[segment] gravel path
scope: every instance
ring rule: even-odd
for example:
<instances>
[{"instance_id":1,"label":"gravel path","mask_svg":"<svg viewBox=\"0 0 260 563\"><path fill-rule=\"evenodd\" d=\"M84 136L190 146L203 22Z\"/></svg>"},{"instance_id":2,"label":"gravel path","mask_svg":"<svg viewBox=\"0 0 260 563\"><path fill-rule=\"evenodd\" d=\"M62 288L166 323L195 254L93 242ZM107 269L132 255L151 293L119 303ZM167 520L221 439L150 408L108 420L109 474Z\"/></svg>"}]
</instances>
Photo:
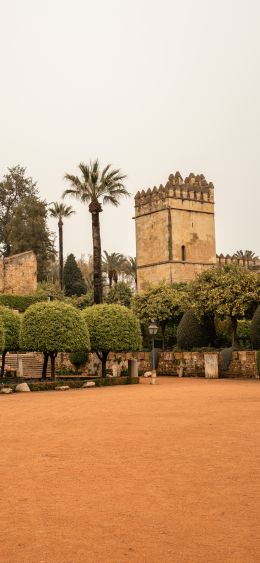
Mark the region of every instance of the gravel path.
<instances>
[{"instance_id":1,"label":"gravel path","mask_svg":"<svg viewBox=\"0 0 260 563\"><path fill-rule=\"evenodd\" d=\"M0 515L0 559L1 563L229 563L260 563L260 381L242 381L160 378L156 387L147 384L119 387L0 396L1 449L0 462L1 488Z\"/></svg>"}]
</instances>

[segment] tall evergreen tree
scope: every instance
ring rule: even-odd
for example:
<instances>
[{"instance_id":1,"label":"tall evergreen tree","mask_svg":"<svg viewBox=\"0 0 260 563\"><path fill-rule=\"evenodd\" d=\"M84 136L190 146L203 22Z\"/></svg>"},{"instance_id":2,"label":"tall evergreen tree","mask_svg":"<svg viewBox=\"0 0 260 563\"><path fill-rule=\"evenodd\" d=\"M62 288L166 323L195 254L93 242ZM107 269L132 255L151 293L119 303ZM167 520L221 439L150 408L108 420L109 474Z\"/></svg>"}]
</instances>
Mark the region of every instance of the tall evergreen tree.
<instances>
[{"instance_id":1,"label":"tall evergreen tree","mask_svg":"<svg viewBox=\"0 0 260 563\"><path fill-rule=\"evenodd\" d=\"M13 208L13 213L6 227L6 231L7 235L10 254L15 254L29 250L33 250L37 258L38 281L42 281L46 279L47 275L49 262L54 259L55 253L53 236L47 226L47 217L48 211L46 202L41 201L37 196L33 195L25 198Z\"/></svg>"},{"instance_id":2,"label":"tall evergreen tree","mask_svg":"<svg viewBox=\"0 0 260 563\"><path fill-rule=\"evenodd\" d=\"M0 182L0 248L2 255L9 256L12 252L10 237L10 231L9 224L12 218L14 210L25 198L33 196L38 196L38 191L35 183L31 177L26 177L26 168L19 165L7 169L8 171Z\"/></svg>"},{"instance_id":3,"label":"tall evergreen tree","mask_svg":"<svg viewBox=\"0 0 260 563\"><path fill-rule=\"evenodd\" d=\"M77 295L79 296L86 293L87 289L86 285L83 278L82 274L73 254L70 254L67 258L64 268L63 275L64 289L67 296Z\"/></svg>"}]
</instances>

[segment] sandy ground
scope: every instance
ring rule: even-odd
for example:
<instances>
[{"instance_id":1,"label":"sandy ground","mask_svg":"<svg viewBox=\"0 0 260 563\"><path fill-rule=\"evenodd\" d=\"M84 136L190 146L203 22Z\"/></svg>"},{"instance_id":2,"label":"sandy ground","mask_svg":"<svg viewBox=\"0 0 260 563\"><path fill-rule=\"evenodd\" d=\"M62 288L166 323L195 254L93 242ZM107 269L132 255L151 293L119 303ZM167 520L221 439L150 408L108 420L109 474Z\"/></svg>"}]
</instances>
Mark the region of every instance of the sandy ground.
<instances>
[{"instance_id":1,"label":"sandy ground","mask_svg":"<svg viewBox=\"0 0 260 563\"><path fill-rule=\"evenodd\" d=\"M169 563L258 563L260 559L260 382L161 378L156 386L144 384L134 386L25 394L0 397L1 444L0 563L122 563L126 562Z\"/></svg>"}]
</instances>

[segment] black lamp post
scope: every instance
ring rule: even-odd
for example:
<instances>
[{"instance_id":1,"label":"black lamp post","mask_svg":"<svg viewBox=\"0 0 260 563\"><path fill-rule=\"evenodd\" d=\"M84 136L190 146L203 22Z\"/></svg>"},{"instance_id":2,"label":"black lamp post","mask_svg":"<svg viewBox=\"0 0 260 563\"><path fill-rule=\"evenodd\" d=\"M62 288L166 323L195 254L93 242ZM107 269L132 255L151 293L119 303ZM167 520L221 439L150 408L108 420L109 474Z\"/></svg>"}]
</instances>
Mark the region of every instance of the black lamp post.
<instances>
[{"instance_id":1,"label":"black lamp post","mask_svg":"<svg viewBox=\"0 0 260 563\"><path fill-rule=\"evenodd\" d=\"M155 368L155 353L154 342L154 338L157 333L158 329L158 326L156 325L154 320L152 320L150 325L148 326L148 330L150 335L152 338L152 376L151 383L154 384L155 384L156 373Z\"/></svg>"}]
</instances>

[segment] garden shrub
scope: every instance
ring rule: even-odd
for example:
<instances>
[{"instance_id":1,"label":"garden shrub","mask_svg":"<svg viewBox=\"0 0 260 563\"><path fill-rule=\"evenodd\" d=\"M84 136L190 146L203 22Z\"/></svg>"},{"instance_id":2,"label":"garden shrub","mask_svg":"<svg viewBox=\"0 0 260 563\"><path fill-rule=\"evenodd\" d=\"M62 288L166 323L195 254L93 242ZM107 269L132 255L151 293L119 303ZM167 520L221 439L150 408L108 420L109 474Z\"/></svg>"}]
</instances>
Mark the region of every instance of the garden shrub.
<instances>
[{"instance_id":1,"label":"garden shrub","mask_svg":"<svg viewBox=\"0 0 260 563\"><path fill-rule=\"evenodd\" d=\"M77 351L71 352L69 356L69 359L72 365L75 367L77 373L81 367L85 365L88 360L88 352L85 350L79 350Z\"/></svg>"},{"instance_id":2,"label":"garden shrub","mask_svg":"<svg viewBox=\"0 0 260 563\"><path fill-rule=\"evenodd\" d=\"M104 304L102 305L94 305L85 309L82 313L89 329L91 350L96 352L102 363L102 375L104 378L106 371L106 363L107 357L110 351L117 352L136 351L140 350L142 341L140 325L139 321L133 312L124 306Z\"/></svg>"},{"instance_id":3,"label":"garden shrub","mask_svg":"<svg viewBox=\"0 0 260 563\"><path fill-rule=\"evenodd\" d=\"M226 348L222 350L221 350L222 368L223 371L227 371L231 362L232 358L233 349L231 346L230 348Z\"/></svg>"},{"instance_id":4,"label":"garden shrub","mask_svg":"<svg viewBox=\"0 0 260 563\"><path fill-rule=\"evenodd\" d=\"M44 294L26 295L14 295L16 294L6 295L4 294L0 295L0 306L4 306L10 309L14 309L20 312L24 312L28 307L35 303L49 300L48 299L48 295L43 293Z\"/></svg>"},{"instance_id":5,"label":"garden shrub","mask_svg":"<svg viewBox=\"0 0 260 563\"><path fill-rule=\"evenodd\" d=\"M238 340L240 345L244 348L249 348L251 345L250 333L251 329L251 321L249 320L238 320L237 333Z\"/></svg>"},{"instance_id":6,"label":"garden shrub","mask_svg":"<svg viewBox=\"0 0 260 563\"><path fill-rule=\"evenodd\" d=\"M3 306L0 306L0 318L4 328L5 341L4 346L2 350L2 357L1 374L3 377L5 366L5 359L7 351L17 351L19 348L19 336L21 320L19 314L14 311Z\"/></svg>"},{"instance_id":7,"label":"garden shrub","mask_svg":"<svg viewBox=\"0 0 260 563\"><path fill-rule=\"evenodd\" d=\"M185 350L192 350L193 348L200 347L204 344L203 333L202 327L193 309L191 309L185 312L178 326L177 331L177 345L180 349Z\"/></svg>"},{"instance_id":8,"label":"garden shrub","mask_svg":"<svg viewBox=\"0 0 260 563\"><path fill-rule=\"evenodd\" d=\"M260 348L260 306L259 304L253 316L253 318L251 322L250 335L251 342L254 349L259 350Z\"/></svg>"},{"instance_id":9,"label":"garden shrub","mask_svg":"<svg viewBox=\"0 0 260 563\"><path fill-rule=\"evenodd\" d=\"M55 377L55 359L58 352L72 352L80 350L84 350L88 351L90 347L89 335L87 327L81 312L76 310L73 306L57 301L41 303L33 305L27 309L23 317L21 325L20 344L23 350L44 352L44 360L43 376L45 378L49 356L51 360L52 377Z\"/></svg>"}]
</instances>

